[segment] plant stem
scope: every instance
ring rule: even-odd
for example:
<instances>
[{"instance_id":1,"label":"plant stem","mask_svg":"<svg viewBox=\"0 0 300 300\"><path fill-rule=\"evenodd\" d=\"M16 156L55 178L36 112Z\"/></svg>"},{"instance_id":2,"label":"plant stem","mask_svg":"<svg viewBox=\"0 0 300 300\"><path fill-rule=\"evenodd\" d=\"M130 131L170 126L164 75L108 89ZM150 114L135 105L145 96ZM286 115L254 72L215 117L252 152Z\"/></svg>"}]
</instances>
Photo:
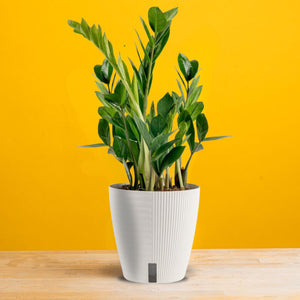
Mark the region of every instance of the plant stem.
<instances>
[{"instance_id":1,"label":"plant stem","mask_svg":"<svg viewBox=\"0 0 300 300\"><path fill-rule=\"evenodd\" d=\"M170 177L169 168L167 168L166 171L165 185L167 189L170 187Z\"/></svg>"},{"instance_id":2,"label":"plant stem","mask_svg":"<svg viewBox=\"0 0 300 300\"><path fill-rule=\"evenodd\" d=\"M143 114L144 118L146 117L147 105L148 100L148 96L150 84L150 79L152 68L152 66L154 53L155 40L154 42L154 46L152 46L151 51L149 66L147 77L147 79L145 93L143 104Z\"/></svg>"},{"instance_id":3,"label":"plant stem","mask_svg":"<svg viewBox=\"0 0 300 300\"><path fill-rule=\"evenodd\" d=\"M164 189L163 180L163 175L161 175L159 179L159 182L161 191L165 190Z\"/></svg>"},{"instance_id":4,"label":"plant stem","mask_svg":"<svg viewBox=\"0 0 300 300\"><path fill-rule=\"evenodd\" d=\"M132 150L132 148L129 137L128 130L125 117L123 108L121 108L123 121L124 122L125 132L126 139L129 149L129 150L131 154L134 165L134 172L135 176L134 187L136 190L138 186L138 166Z\"/></svg>"},{"instance_id":5,"label":"plant stem","mask_svg":"<svg viewBox=\"0 0 300 300\"><path fill-rule=\"evenodd\" d=\"M189 91L189 81L187 81L187 90L186 88L187 92L186 101L188 99Z\"/></svg>"},{"instance_id":6,"label":"plant stem","mask_svg":"<svg viewBox=\"0 0 300 300\"><path fill-rule=\"evenodd\" d=\"M180 159L179 158L176 162L177 166L177 171L180 187L180 189L184 189L184 186L182 178L181 167Z\"/></svg>"}]
</instances>

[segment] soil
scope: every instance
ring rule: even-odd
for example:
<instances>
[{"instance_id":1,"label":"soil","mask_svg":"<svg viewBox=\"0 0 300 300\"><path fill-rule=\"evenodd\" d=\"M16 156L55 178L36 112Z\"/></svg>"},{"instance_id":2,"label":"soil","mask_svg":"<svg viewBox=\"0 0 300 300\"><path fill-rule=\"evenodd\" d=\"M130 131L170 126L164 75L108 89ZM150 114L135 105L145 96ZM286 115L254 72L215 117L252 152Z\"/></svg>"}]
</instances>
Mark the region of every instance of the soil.
<instances>
[{"instance_id":1,"label":"soil","mask_svg":"<svg viewBox=\"0 0 300 300\"><path fill-rule=\"evenodd\" d=\"M193 189L192 187L188 187L181 189L180 188L176 186L173 186L169 188L164 188L164 190L158 189L153 190L155 191L159 191L157 192L166 191L177 191L188 190ZM125 184L127 185L123 185L119 188L121 189L128 190L133 190L135 189L131 189L129 184ZM140 188L139 186L137 190L136 188L136 191L145 191L145 190Z\"/></svg>"}]
</instances>

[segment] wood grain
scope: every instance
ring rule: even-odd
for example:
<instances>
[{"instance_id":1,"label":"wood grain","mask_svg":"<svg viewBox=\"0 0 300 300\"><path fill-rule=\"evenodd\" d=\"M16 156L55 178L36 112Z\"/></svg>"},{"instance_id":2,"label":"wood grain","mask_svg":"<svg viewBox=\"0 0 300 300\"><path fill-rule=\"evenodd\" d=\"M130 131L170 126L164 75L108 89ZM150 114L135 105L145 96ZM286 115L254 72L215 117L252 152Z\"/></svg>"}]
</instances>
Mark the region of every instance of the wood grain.
<instances>
[{"instance_id":1,"label":"wood grain","mask_svg":"<svg viewBox=\"0 0 300 300\"><path fill-rule=\"evenodd\" d=\"M0 300L7 300L14 299L39 300L49 299L53 300L78 299L86 300L107 299L192 299L218 300L277 299L285 299L300 300L300 249L237 249L235 250L193 250L186 278L181 282L170 284L137 284L125 281L122 276L117 251L52 251L0 252Z\"/></svg>"}]
</instances>

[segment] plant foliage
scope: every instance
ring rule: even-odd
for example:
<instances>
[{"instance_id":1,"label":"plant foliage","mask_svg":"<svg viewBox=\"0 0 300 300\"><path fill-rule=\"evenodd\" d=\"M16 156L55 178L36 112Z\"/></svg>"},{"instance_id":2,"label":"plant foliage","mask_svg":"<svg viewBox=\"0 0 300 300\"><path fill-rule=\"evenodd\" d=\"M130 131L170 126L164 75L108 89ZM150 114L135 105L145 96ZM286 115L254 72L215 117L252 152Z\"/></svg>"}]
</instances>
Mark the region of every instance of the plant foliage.
<instances>
[{"instance_id":1,"label":"plant foliage","mask_svg":"<svg viewBox=\"0 0 300 300\"><path fill-rule=\"evenodd\" d=\"M143 42L138 32L136 32L139 46L136 46L138 65L129 59L132 70L131 76L127 65L120 55L116 56L112 45L100 26L90 25L83 19L79 22L69 20L68 23L74 31L90 41L105 55L102 64L95 65L94 72L97 79L96 84L98 88L96 95L101 103L98 112L100 117L98 127L98 134L102 142L81 147L107 147L109 153L122 163L125 169L131 188L147 190L167 189L175 185L183 190L187 185L187 173L190 162L194 154L203 149L203 142L224 138L228 136L207 137L208 127L207 119L203 112L204 106L202 102L198 101L203 87L199 84L198 67L198 61L189 59L182 53L178 54L179 77L177 81L180 93L166 93L157 103L156 109L153 101L148 114L148 99L153 77L153 72L157 59L168 42L172 20L179 10L176 8L163 12L157 7L151 7L148 12L148 25L141 17L141 22L148 41ZM189 158L185 165L182 164L182 154L186 148L189 153ZM171 165L175 165L174 183L170 175Z\"/></svg>"}]
</instances>

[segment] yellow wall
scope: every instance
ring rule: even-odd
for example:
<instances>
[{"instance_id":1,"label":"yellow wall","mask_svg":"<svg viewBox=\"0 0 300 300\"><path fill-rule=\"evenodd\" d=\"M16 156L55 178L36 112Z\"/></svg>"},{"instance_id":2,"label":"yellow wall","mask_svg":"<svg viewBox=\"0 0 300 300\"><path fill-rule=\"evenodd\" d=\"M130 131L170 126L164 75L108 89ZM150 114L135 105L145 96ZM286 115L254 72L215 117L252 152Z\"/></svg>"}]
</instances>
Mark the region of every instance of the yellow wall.
<instances>
[{"instance_id":1,"label":"yellow wall","mask_svg":"<svg viewBox=\"0 0 300 300\"><path fill-rule=\"evenodd\" d=\"M210 125L210 135L232 134L234 138L209 143L194 160L190 172L190 182L201 185L201 201L194 248L257 247L300 247L300 226L299 143L300 37L299 0L275 1L248 0L208 1L132 1L66 0L30 1L2 1L0 13L0 64L1 68L0 93L1 104L0 133L0 250L53 249L111 249L115 247L108 202L108 184L126 181L122 166L102 149L77 149L78 145L97 142L98 101L94 94L95 86L92 71L94 65L102 61L103 57L92 44L72 32L66 23L69 18L77 20L83 17L90 23L100 23L117 49L122 51L124 59L128 54L136 60L134 44L136 40L134 29L142 30L138 16L146 17L149 6L158 5L165 10L179 5L179 13L174 20L170 39L156 67L151 99L157 99L168 90L177 89L175 67L178 51L184 52L190 59L198 59L202 68L200 81L204 86L202 98Z\"/></svg>"}]
</instances>

